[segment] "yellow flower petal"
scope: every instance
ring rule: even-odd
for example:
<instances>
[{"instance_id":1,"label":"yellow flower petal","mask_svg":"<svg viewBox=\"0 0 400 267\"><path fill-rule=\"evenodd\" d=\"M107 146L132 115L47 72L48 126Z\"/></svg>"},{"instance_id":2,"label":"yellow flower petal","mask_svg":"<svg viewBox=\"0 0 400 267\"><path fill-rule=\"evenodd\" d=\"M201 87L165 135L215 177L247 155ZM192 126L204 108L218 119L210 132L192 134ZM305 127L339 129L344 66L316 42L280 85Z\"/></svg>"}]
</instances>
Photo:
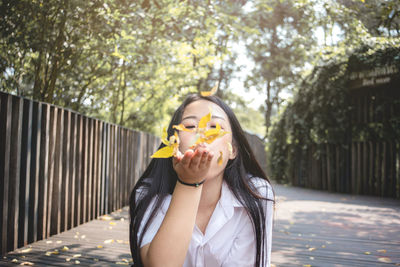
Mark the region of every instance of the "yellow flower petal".
<instances>
[{"instance_id":1,"label":"yellow flower petal","mask_svg":"<svg viewBox=\"0 0 400 267\"><path fill-rule=\"evenodd\" d=\"M182 124L178 124L180 125L173 125L173 128L181 131L192 132L194 131L189 129L188 129Z\"/></svg>"},{"instance_id":2,"label":"yellow flower petal","mask_svg":"<svg viewBox=\"0 0 400 267\"><path fill-rule=\"evenodd\" d=\"M174 149L173 146L165 146L154 153L151 157L152 158L168 158L173 156Z\"/></svg>"},{"instance_id":3,"label":"yellow flower petal","mask_svg":"<svg viewBox=\"0 0 400 267\"><path fill-rule=\"evenodd\" d=\"M227 142L228 150L231 156L233 154L233 150L232 145L230 142Z\"/></svg>"},{"instance_id":4,"label":"yellow flower petal","mask_svg":"<svg viewBox=\"0 0 400 267\"><path fill-rule=\"evenodd\" d=\"M168 135L166 128L164 126L163 130L162 137L161 139L163 144L168 145L169 145L169 143L167 139Z\"/></svg>"},{"instance_id":5,"label":"yellow flower petal","mask_svg":"<svg viewBox=\"0 0 400 267\"><path fill-rule=\"evenodd\" d=\"M218 165L222 165L223 161L223 154L220 150L220 155L217 161Z\"/></svg>"},{"instance_id":6,"label":"yellow flower petal","mask_svg":"<svg viewBox=\"0 0 400 267\"><path fill-rule=\"evenodd\" d=\"M217 123L216 124L216 128L207 130L204 134L206 137L209 136L213 135L217 135L219 134L221 130L221 126Z\"/></svg>"},{"instance_id":7,"label":"yellow flower petal","mask_svg":"<svg viewBox=\"0 0 400 267\"><path fill-rule=\"evenodd\" d=\"M178 132L174 132L174 136L175 138L173 144L179 144L179 137L177 133Z\"/></svg>"},{"instance_id":8,"label":"yellow flower petal","mask_svg":"<svg viewBox=\"0 0 400 267\"><path fill-rule=\"evenodd\" d=\"M210 112L206 115L201 118L199 122L198 128L201 129L201 128L205 128L207 127L207 123L211 120L211 109Z\"/></svg>"},{"instance_id":9,"label":"yellow flower petal","mask_svg":"<svg viewBox=\"0 0 400 267\"><path fill-rule=\"evenodd\" d=\"M210 91L206 91L200 92L201 95L206 97L207 96L211 96L215 94L217 92L219 83L217 80L217 82L214 86Z\"/></svg>"}]
</instances>

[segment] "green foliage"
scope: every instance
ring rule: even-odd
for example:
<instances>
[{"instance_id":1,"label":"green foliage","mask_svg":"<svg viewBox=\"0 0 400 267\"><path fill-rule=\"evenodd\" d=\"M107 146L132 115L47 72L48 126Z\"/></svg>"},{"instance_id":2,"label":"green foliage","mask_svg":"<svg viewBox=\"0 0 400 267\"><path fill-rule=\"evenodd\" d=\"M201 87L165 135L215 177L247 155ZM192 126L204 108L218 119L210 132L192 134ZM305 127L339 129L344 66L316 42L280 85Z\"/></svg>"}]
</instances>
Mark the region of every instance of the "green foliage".
<instances>
[{"instance_id":1,"label":"green foliage","mask_svg":"<svg viewBox=\"0 0 400 267\"><path fill-rule=\"evenodd\" d=\"M349 87L351 73L355 71L371 69L381 66L395 66L400 70L400 40L382 40L372 39L370 45L365 45L350 54L345 61L340 56L335 63L331 58L326 65L314 68L314 70L301 84L293 102L289 104L274 127L269 137L269 146L272 176L279 181L288 181L287 172L295 163L291 160L295 154L304 153L314 147L316 148L316 158L321 152L322 144L339 144L346 146L352 141L379 140L400 140L399 124L400 118L393 116L386 122L352 125L352 116L355 111L350 95L351 91ZM400 100L388 99L376 108L377 112L385 106Z\"/></svg>"},{"instance_id":2,"label":"green foliage","mask_svg":"<svg viewBox=\"0 0 400 267\"><path fill-rule=\"evenodd\" d=\"M236 107L236 111L247 129L260 135L267 133L274 115L279 113L285 103L281 93L296 93L299 83L312 66L325 64L340 57L345 61L351 49L371 40L371 36L378 38L399 36L399 3L395 0L336 1L326 0L263 0L241 1L185 1L167 0L155 1L97 0L93 1L65 0L0 0L0 90L73 109L79 112L129 127L159 134L172 112L185 94L209 89L219 82L218 95ZM236 62L238 54L231 49L239 43L244 43L248 59L255 64L246 79L245 86L257 88L267 104L259 111L255 111L230 91L235 76L246 62ZM323 28L324 42L321 48L315 31L319 28ZM341 37L335 41L333 30L336 26L341 30Z\"/></svg>"},{"instance_id":3,"label":"green foliage","mask_svg":"<svg viewBox=\"0 0 400 267\"><path fill-rule=\"evenodd\" d=\"M0 2L1 21L0 60L1 90L74 109L80 112L129 127L158 133L160 126L170 114L182 95L202 89L209 89L208 85L199 86L206 79L214 65L221 63L227 53L226 45L219 42L221 31L232 18L230 13L223 14L224 8L216 3L211 5L201 2L188 3L180 1L140 1L107 0L91 1L50 1L37 0L5 1ZM223 30L225 35L230 32Z\"/></svg>"}]
</instances>

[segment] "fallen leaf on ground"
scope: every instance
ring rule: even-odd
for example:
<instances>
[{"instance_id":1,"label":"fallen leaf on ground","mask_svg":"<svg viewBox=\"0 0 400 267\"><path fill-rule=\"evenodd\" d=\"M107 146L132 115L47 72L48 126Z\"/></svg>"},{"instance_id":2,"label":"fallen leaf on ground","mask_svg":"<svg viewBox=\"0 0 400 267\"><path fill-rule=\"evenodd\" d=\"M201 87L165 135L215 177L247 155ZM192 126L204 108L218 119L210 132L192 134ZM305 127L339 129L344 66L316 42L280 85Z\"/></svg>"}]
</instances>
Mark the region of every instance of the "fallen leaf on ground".
<instances>
[{"instance_id":1,"label":"fallen leaf on ground","mask_svg":"<svg viewBox=\"0 0 400 267\"><path fill-rule=\"evenodd\" d=\"M27 253L32 251L32 248L26 248L28 249L24 249L19 252L21 253Z\"/></svg>"},{"instance_id":2,"label":"fallen leaf on ground","mask_svg":"<svg viewBox=\"0 0 400 267\"><path fill-rule=\"evenodd\" d=\"M116 225L116 223L115 222L111 222L108 224L112 225Z\"/></svg>"},{"instance_id":3,"label":"fallen leaf on ground","mask_svg":"<svg viewBox=\"0 0 400 267\"><path fill-rule=\"evenodd\" d=\"M104 247L102 245L98 245L97 248L99 248L99 249Z\"/></svg>"},{"instance_id":4,"label":"fallen leaf on ground","mask_svg":"<svg viewBox=\"0 0 400 267\"><path fill-rule=\"evenodd\" d=\"M105 240L104 243L107 244L113 243L115 241L112 239L108 239L110 240Z\"/></svg>"},{"instance_id":5,"label":"fallen leaf on ground","mask_svg":"<svg viewBox=\"0 0 400 267\"><path fill-rule=\"evenodd\" d=\"M34 264L34 263L26 261L24 262L23 262L19 265L24 266L33 266Z\"/></svg>"},{"instance_id":6,"label":"fallen leaf on ground","mask_svg":"<svg viewBox=\"0 0 400 267\"><path fill-rule=\"evenodd\" d=\"M108 221L114 219L110 216L108 215L104 215L99 218L101 220Z\"/></svg>"},{"instance_id":7,"label":"fallen leaf on ground","mask_svg":"<svg viewBox=\"0 0 400 267\"><path fill-rule=\"evenodd\" d=\"M68 251L70 249L66 246L65 246L60 250L64 251Z\"/></svg>"},{"instance_id":8,"label":"fallen leaf on ground","mask_svg":"<svg viewBox=\"0 0 400 267\"><path fill-rule=\"evenodd\" d=\"M392 262L390 258L386 257L380 257L379 256L378 261L386 263L391 263Z\"/></svg>"},{"instance_id":9,"label":"fallen leaf on ground","mask_svg":"<svg viewBox=\"0 0 400 267\"><path fill-rule=\"evenodd\" d=\"M312 247L307 250L312 251L316 250L316 248L314 247Z\"/></svg>"},{"instance_id":10,"label":"fallen leaf on ground","mask_svg":"<svg viewBox=\"0 0 400 267\"><path fill-rule=\"evenodd\" d=\"M46 256L57 255L59 254L59 252L57 249L53 251L47 251L45 254Z\"/></svg>"},{"instance_id":11,"label":"fallen leaf on ground","mask_svg":"<svg viewBox=\"0 0 400 267\"><path fill-rule=\"evenodd\" d=\"M377 252L381 253L385 253L388 252L384 249L380 249L382 250L377 250Z\"/></svg>"},{"instance_id":12,"label":"fallen leaf on ground","mask_svg":"<svg viewBox=\"0 0 400 267\"><path fill-rule=\"evenodd\" d=\"M364 252L365 255L370 255L372 253L370 252Z\"/></svg>"}]
</instances>

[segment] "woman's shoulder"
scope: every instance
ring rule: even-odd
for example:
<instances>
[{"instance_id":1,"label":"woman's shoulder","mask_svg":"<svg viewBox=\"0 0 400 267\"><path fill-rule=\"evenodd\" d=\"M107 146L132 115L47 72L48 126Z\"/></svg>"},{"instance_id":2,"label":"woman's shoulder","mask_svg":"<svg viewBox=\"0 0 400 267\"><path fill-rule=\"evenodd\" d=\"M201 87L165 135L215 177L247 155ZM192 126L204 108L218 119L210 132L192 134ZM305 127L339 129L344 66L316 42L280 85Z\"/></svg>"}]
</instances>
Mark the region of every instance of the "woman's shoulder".
<instances>
[{"instance_id":1,"label":"woman's shoulder","mask_svg":"<svg viewBox=\"0 0 400 267\"><path fill-rule=\"evenodd\" d=\"M274 200L274 192L271 183L266 179L250 175L249 174L249 178L250 182L255 190L257 190L257 193L261 196L265 198L270 200Z\"/></svg>"}]
</instances>

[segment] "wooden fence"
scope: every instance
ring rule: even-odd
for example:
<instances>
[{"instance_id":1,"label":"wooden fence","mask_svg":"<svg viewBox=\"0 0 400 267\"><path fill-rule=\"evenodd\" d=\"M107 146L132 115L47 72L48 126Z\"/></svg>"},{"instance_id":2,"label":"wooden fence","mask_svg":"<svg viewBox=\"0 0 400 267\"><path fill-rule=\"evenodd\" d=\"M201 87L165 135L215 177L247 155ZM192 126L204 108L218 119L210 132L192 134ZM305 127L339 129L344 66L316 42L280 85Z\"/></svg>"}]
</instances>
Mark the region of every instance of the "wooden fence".
<instances>
[{"instance_id":1,"label":"wooden fence","mask_svg":"<svg viewBox=\"0 0 400 267\"><path fill-rule=\"evenodd\" d=\"M370 141L368 142L353 142L347 146L343 145L325 144L320 146L319 149L315 146L308 150L304 151L299 150L293 153L291 162L294 162L289 169L289 176L293 185L316 189L328 190L332 192L337 192L357 194L364 194L396 198L400 198L400 142L390 141L374 142Z\"/></svg>"},{"instance_id":2,"label":"wooden fence","mask_svg":"<svg viewBox=\"0 0 400 267\"><path fill-rule=\"evenodd\" d=\"M267 160L265 148L266 145L264 141L256 135L248 133L246 133L246 137L253 152L258 162L265 173L268 174L267 165Z\"/></svg>"},{"instance_id":3,"label":"wooden fence","mask_svg":"<svg viewBox=\"0 0 400 267\"><path fill-rule=\"evenodd\" d=\"M0 247L1 255L33 242L44 239L79 225L128 205L130 191L149 162L149 156L156 150L160 143L159 138L146 133L135 131L102 121L84 116L75 112L51 105L14 96L0 92ZM262 166L265 166L264 142L254 136L246 135Z\"/></svg>"},{"instance_id":4,"label":"wooden fence","mask_svg":"<svg viewBox=\"0 0 400 267\"><path fill-rule=\"evenodd\" d=\"M148 134L131 130L82 115L75 112L47 104L25 99L0 92L0 223L1 237L0 250L2 255L17 248L61 232L118 209L128 204L130 190L149 161L149 155L155 151L160 142L158 138Z\"/></svg>"},{"instance_id":5,"label":"wooden fence","mask_svg":"<svg viewBox=\"0 0 400 267\"><path fill-rule=\"evenodd\" d=\"M343 138L342 143L313 145L304 149L302 143L291 145L288 153L289 163L287 169L290 182L294 185L345 193L373 195L387 197L400 198L400 74L396 74L385 79L390 83L376 84L369 86L364 86L361 78L358 82L358 86L352 85L348 92L349 107L351 111L349 115L350 128L348 130L348 136ZM375 72L367 71L368 75Z\"/></svg>"}]
</instances>

